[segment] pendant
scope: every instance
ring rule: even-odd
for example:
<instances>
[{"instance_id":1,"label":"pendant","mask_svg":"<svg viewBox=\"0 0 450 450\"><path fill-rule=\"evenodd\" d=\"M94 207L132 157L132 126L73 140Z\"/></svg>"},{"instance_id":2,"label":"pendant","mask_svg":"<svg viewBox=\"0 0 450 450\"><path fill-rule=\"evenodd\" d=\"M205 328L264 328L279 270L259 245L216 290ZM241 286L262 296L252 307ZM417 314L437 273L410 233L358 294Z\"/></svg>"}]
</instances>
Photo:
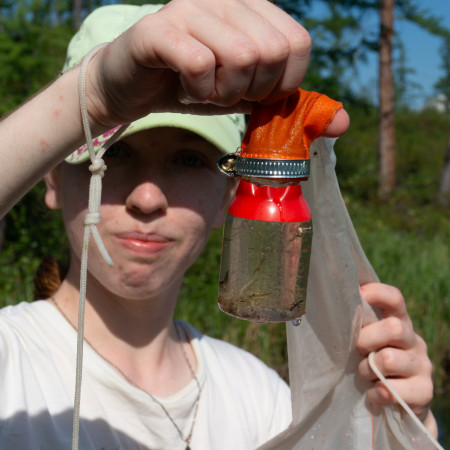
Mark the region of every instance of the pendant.
<instances>
[{"instance_id":1,"label":"pendant","mask_svg":"<svg viewBox=\"0 0 450 450\"><path fill-rule=\"evenodd\" d=\"M187 445L185 450L191 450L189 444Z\"/></svg>"}]
</instances>

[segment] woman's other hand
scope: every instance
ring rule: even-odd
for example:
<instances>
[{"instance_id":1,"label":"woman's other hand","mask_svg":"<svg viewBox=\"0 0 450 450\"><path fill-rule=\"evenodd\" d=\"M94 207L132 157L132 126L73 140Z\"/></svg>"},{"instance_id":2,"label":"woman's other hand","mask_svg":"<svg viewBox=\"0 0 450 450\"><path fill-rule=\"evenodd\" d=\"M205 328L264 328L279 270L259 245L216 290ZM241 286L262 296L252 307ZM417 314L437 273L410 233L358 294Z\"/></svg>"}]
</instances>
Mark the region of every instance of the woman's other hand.
<instances>
[{"instance_id":1,"label":"woman's other hand","mask_svg":"<svg viewBox=\"0 0 450 450\"><path fill-rule=\"evenodd\" d=\"M370 283L360 287L362 297L371 305L379 309L382 315L382 319L364 326L361 330L357 343L357 350L365 357L359 366L359 372L362 378L372 382L372 386L367 391L368 400L374 404L381 405L396 403L395 399L371 369L368 360L368 355L374 351L374 363L388 380L391 385L424 423L432 434L437 438L437 426L430 409L430 404L433 396L432 371L432 365L428 357L426 344L422 338L414 331L412 323L407 311L403 295L396 287L378 283Z\"/></svg>"}]
</instances>

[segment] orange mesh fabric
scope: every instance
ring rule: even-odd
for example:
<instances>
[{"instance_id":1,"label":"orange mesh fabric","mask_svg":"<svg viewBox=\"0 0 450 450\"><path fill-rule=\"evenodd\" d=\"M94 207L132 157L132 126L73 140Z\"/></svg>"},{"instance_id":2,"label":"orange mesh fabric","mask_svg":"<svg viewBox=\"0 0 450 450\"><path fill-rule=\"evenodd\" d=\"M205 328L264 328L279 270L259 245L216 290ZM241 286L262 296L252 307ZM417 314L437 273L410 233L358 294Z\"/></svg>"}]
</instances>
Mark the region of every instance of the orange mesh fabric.
<instances>
[{"instance_id":1,"label":"orange mesh fabric","mask_svg":"<svg viewBox=\"0 0 450 450\"><path fill-rule=\"evenodd\" d=\"M343 107L342 103L333 100L325 95L300 89L293 94L269 106L256 105L252 112L248 128L241 147L241 156L257 158L297 159L309 158L309 147L314 140L323 135L339 109Z\"/></svg>"}]
</instances>

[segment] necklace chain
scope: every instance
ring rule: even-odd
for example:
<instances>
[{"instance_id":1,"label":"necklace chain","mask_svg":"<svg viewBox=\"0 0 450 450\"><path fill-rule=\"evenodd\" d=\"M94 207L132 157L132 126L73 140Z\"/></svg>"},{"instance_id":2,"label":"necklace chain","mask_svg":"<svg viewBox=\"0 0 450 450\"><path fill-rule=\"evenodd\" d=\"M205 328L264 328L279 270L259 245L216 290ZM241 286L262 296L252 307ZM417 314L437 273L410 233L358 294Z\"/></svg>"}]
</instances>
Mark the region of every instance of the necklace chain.
<instances>
[{"instance_id":1,"label":"necklace chain","mask_svg":"<svg viewBox=\"0 0 450 450\"><path fill-rule=\"evenodd\" d=\"M186 444L186 450L190 450L190 445L196 421L201 395L201 388L200 383L190 362L183 344L184 340L191 342L184 329L183 330L184 339L183 340L180 334L180 328L177 322L174 322L174 325L178 340L180 343L183 356L189 368L191 374L198 388L198 394L195 403L193 416L191 426L188 434L185 438L182 431L162 402L149 392L142 388L127 375L115 364L99 353L91 343L85 338L84 339L100 358L104 360L123 376L130 384L142 391L150 397L154 403L158 404L175 428L181 440L183 440ZM68 318L52 295L50 299L69 324L76 330L76 328Z\"/></svg>"}]
</instances>

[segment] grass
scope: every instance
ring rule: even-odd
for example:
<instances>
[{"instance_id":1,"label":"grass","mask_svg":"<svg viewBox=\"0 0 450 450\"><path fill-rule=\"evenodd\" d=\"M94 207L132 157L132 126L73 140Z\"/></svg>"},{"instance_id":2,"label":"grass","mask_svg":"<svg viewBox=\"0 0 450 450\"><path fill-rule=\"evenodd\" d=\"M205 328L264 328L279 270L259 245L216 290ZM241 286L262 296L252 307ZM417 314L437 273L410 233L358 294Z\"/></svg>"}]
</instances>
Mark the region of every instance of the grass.
<instances>
[{"instance_id":1,"label":"grass","mask_svg":"<svg viewBox=\"0 0 450 450\"><path fill-rule=\"evenodd\" d=\"M449 391L450 335L450 218L429 209L420 212L427 216L427 227L423 223L425 219L417 212L416 220L412 210L408 214L412 216L406 225L401 225L405 218L404 212L398 212L387 207L368 208L363 203L351 202L349 209L364 249L375 270L382 281L399 287L403 293L411 317L417 332L423 336L428 345L429 354L435 368L435 384L438 392Z\"/></svg>"}]
</instances>

